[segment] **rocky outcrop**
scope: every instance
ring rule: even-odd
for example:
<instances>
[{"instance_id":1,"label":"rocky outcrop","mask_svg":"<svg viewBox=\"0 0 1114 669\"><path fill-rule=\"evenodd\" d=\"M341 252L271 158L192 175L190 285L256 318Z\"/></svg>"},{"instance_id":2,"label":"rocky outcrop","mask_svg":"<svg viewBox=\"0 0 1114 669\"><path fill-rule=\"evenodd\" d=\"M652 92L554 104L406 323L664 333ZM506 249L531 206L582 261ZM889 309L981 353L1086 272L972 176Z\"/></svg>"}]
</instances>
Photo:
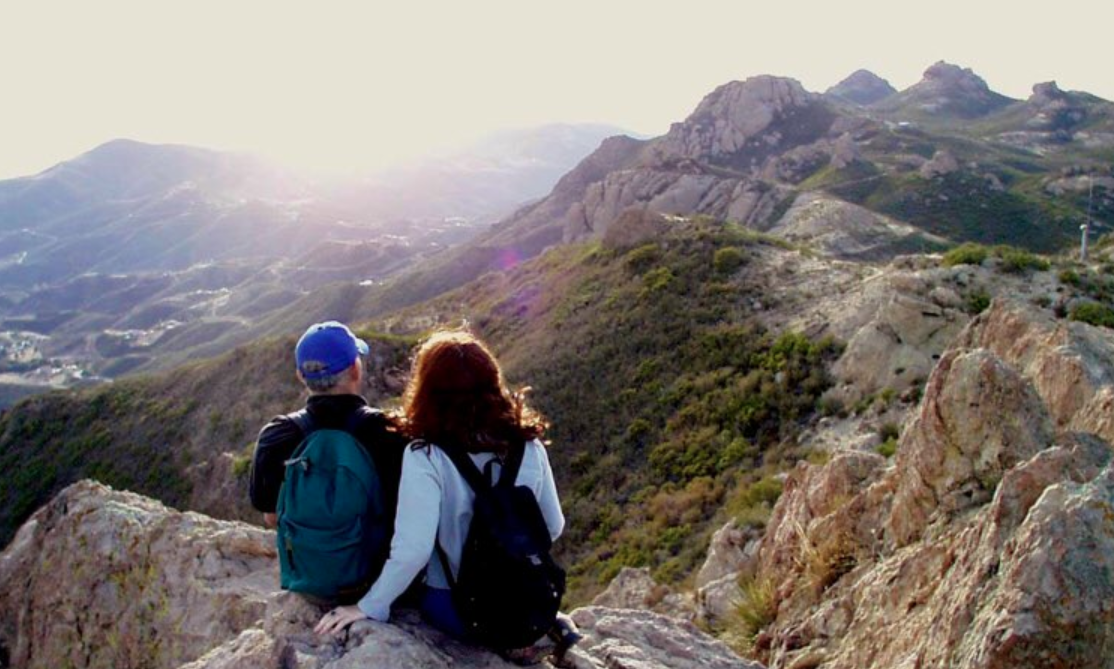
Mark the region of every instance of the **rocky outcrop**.
<instances>
[{"instance_id":1,"label":"rocky outcrop","mask_svg":"<svg viewBox=\"0 0 1114 669\"><path fill-rule=\"evenodd\" d=\"M951 152L944 150L939 150L934 153L932 158L921 166L918 173L924 178L929 179L947 175L956 172L959 168L959 164L957 160Z\"/></svg>"},{"instance_id":2,"label":"rocky outcrop","mask_svg":"<svg viewBox=\"0 0 1114 669\"><path fill-rule=\"evenodd\" d=\"M964 332L960 345L969 348L981 347L990 351L1024 375L1044 403L1057 429L1092 433L1114 444L1114 357L1114 344L1107 330L1072 321L1055 320L1052 316L1013 300L1000 300Z\"/></svg>"},{"instance_id":3,"label":"rocky outcrop","mask_svg":"<svg viewBox=\"0 0 1114 669\"><path fill-rule=\"evenodd\" d=\"M1035 666L1106 668L1114 627L1114 515L1114 448L1100 436L1106 425L1091 418L1114 386L1110 334L1087 325L1057 323L1027 304L999 300L966 328L932 371L921 406L902 431L895 463L869 453L839 452L825 466L800 465L787 481L764 536L755 579L775 584L776 618L756 640L756 647L770 667L947 667L966 669Z\"/></svg>"},{"instance_id":4,"label":"rocky outcrop","mask_svg":"<svg viewBox=\"0 0 1114 669\"><path fill-rule=\"evenodd\" d=\"M558 183L551 195L521 210L495 228L484 244L511 245L532 255L543 245L604 236L616 218L629 209L637 208L668 215L703 214L752 226L762 226L792 193L786 183L795 183L832 160L835 153L850 161L855 157L855 134L862 131L863 123L839 123L840 117L820 96L807 92L796 80L764 76L723 85L705 97L687 120L674 124L665 136L646 142L613 137ZM841 144L834 140L845 134Z\"/></svg>"},{"instance_id":5,"label":"rocky outcrop","mask_svg":"<svg viewBox=\"0 0 1114 669\"><path fill-rule=\"evenodd\" d=\"M687 669L763 669L759 663L742 660L728 649L726 645L702 633L693 624L680 622L652 612L610 609L591 606L574 611L572 617L587 639L572 652L571 663L574 669L648 669L652 668Z\"/></svg>"},{"instance_id":6,"label":"rocky outcrop","mask_svg":"<svg viewBox=\"0 0 1114 669\"><path fill-rule=\"evenodd\" d=\"M926 234L914 227L822 193L810 192L799 196L785 215L769 229L769 233L795 243L807 244L827 256L839 259L867 261L893 257L899 249L942 243L942 239Z\"/></svg>"},{"instance_id":7,"label":"rocky outcrop","mask_svg":"<svg viewBox=\"0 0 1114 669\"><path fill-rule=\"evenodd\" d=\"M340 669L365 666L404 667L411 669L497 669L514 666L487 651L457 642L425 626L413 611L399 611L390 625L367 620L353 625L343 639L324 639L311 632L323 610L296 596L278 591L274 533L239 523L219 521L194 513L180 513L146 498L86 481L69 486L28 521L0 557L0 666L26 669L135 667L197 669ZM568 656L569 666L585 669L642 669L646 667L709 667L758 668L686 622L645 611L592 607L572 612L586 639Z\"/></svg>"},{"instance_id":8,"label":"rocky outcrop","mask_svg":"<svg viewBox=\"0 0 1114 669\"><path fill-rule=\"evenodd\" d=\"M672 162L679 158L695 159L741 167L753 167L772 149L782 149L809 143L825 136L836 116L813 94L808 92L796 80L770 76L760 76L723 85L707 96L685 122L674 124L667 135L655 143L650 153L661 162Z\"/></svg>"},{"instance_id":9,"label":"rocky outcrop","mask_svg":"<svg viewBox=\"0 0 1114 669\"><path fill-rule=\"evenodd\" d=\"M928 68L924 73L922 80L913 86L878 103L877 108L887 111L916 112L940 120L951 118L971 119L981 117L1002 109L1010 104L1012 100L991 90L985 81L971 70L941 61Z\"/></svg>"},{"instance_id":10,"label":"rocky outcrop","mask_svg":"<svg viewBox=\"0 0 1114 669\"><path fill-rule=\"evenodd\" d=\"M616 171L585 189L582 199L569 207L561 219L564 241L569 242L606 235L610 226L623 211L635 206L664 214L681 215L704 214L718 219L734 221L752 226L770 216L780 202L789 195L789 189L776 187L752 179L722 178L713 174L694 172L690 173L652 169Z\"/></svg>"},{"instance_id":11,"label":"rocky outcrop","mask_svg":"<svg viewBox=\"0 0 1114 669\"><path fill-rule=\"evenodd\" d=\"M844 353L833 367L833 373L840 383L829 394L847 405L853 404L865 396L887 390L899 393L921 382L928 377L941 354L967 322L968 316L956 307L945 307L917 294L893 292L849 339Z\"/></svg>"},{"instance_id":12,"label":"rocky outcrop","mask_svg":"<svg viewBox=\"0 0 1114 669\"><path fill-rule=\"evenodd\" d=\"M196 514L174 512L155 501L85 481L68 487L24 524L0 558L0 640L12 666L25 668L145 666L153 669L178 667L251 626L266 610L269 593L277 588L273 534L244 524L221 522Z\"/></svg>"},{"instance_id":13,"label":"rocky outcrop","mask_svg":"<svg viewBox=\"0 0 1114 669\"><path fill-rule=\"evenodd\" d=\"M889 82L870 71L863 69L856 71L840 82L826 91L824 95L860 105L870 105L894 94L896 90Z\"/></svg>"}]
</instances>

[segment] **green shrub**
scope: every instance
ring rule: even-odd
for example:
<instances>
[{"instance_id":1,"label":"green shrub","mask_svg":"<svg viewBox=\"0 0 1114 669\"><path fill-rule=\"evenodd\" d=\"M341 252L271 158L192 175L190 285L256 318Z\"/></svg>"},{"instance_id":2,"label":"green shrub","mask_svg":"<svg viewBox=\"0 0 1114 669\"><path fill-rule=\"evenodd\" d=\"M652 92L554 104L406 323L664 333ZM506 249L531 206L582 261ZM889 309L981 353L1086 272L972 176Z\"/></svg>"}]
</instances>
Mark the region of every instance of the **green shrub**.
<instances>
[{"instance_id":1,"label":"green shrub","mask_svg":"<svg viewBox=\"0 0 1114 669\"><path fill-rule=\"evenodd\" d=\"M1102 304L1089 302L1076 305L1070 310L1069 317L1072 320L1109 328L1114 328L1114 310Z\"/></svg>"},{"instance_id":2,"label":"green shrub","mask_svg":"<svg viewBox=\"0 0 1114 669\"><path fill-rule=\"evenodd\" d=\"M896 437L890 437L885 439L882 443L877 446L876 451L879 454L887 458L891 457L896 453L897 447L897 441Z\"/></svg>"},{"instance_id":3,"label":"green shrub","mask_svg":"<svg viewBox=\"0 0 1114 669\"><path fill-rule=\"evenodd\" d=\"M1058 278L1061 283L1077 287L1079 287L1081 283L1080 275L1075 271L1071 269L1064 269L1059 273Z\"/></svg>"},{"instance_id":4,"label":"green shrub","mask_svg":"<svg viewBox=\"0 0 1114 669\"><path fill-rule=\"evenodd\" d=\"M656 264L660 259L662 254L660 247L656 244L651 243L634 249L628 252L624 258L624 264L630 271L636 274L643 274Z\"/></svg>"},{"instance_id":5,"label":"green shrub","mask_svg":"<svg viewBox=\"0 0 1114 669\"><path fill-rule=\"evenodd\" d=\"M965 243L945 253L943 257L943 264L949 267L959 265L981 265L989 256L989 249L981 244L969 243Z\"/></svg>"},{"instance_id":6,"label":"green shrub","mask_svg":"<svg viewBox=\"0 0 1114 669\"><path fill-rule=\"evenodd\" d=\"M661 291L668 287L672 282L675 276L670 267L659 267L645 273L643 277L643 284L646 293L652 293Z\"/></svg>"},{"instance_id":7,"label":"green shrub","mask_svg":"<svg viewBox=\"0 0 1114 669\"><path fill-rule=\"evenodd\" d=\"M714 269L718 274L725 275L733 273L746 262L746 256L742 250L733 246L729 246L717 250L713 256L713 265Z\"/></svg>"},{"instance_id":8,"label":"green shrub","mask_svg":"<svg viewBox=\"0 0 1114 669\"><path fill-rule=\"evenodd\" d=\"M1001 270L1012 273L1023 273L1031 270L1046 271L1051 267L1049 261L1023 249L1005 246L1006 247L996 247L995 251L1001 262Z\"/></svg>"},{"instance_id":9,"label":"green shrub","mask_svg":"<svg viewBox=\"0 0 1114 669\"><path fill-rule=\"evenodd\" d=\"M966 312L972 315L976 315L986 310L989 306L991 302L991 296L984 290L979 289L971 292L966 296L965 305Z\"/></svg>"}]
</instances>

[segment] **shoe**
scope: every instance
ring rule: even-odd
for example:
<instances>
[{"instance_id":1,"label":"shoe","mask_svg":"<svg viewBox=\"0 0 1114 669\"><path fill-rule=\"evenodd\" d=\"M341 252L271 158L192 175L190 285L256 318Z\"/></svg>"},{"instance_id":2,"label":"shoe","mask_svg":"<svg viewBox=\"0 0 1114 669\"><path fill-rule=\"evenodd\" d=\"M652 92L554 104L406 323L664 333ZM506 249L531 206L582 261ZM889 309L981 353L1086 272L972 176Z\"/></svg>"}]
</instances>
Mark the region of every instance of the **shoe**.
<instances>
[{"instance_id":1,"label":"shoe","mask_svg":"<svg viewBox=\"0 0 1114 669\"><path fill-rule=\"evenodd\" d=\"M577 629L574 622L566 615L558 614L554 624L546 635L555 643L551 653L551 658L554 665L561 667L566 665L565 658L568 651L583 638Z\"/></svg>"}]
</instances>

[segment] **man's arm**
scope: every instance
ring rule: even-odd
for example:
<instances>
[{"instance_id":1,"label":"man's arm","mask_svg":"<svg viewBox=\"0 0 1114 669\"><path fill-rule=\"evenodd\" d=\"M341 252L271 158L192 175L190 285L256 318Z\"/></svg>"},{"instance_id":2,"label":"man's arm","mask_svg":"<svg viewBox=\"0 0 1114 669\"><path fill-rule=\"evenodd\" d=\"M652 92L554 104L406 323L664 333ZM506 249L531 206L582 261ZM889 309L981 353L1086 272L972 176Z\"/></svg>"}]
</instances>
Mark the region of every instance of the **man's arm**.
<instances>
[{"instance_id":1,"label":"man's arm","mask_svg":"<svg viewBox=\"0 0 1114 669\"><path fill-rule=\"evenodd\" d=\"M302 439L301 431L288 416L278 416L266 425L261 431L257 440L250 477L249 492L252 506L265 514L264 523L273 526L268 520L275 513L279 491L283 481L285 470L284 463L291 455Z\"/></svg>"}]
</instances>

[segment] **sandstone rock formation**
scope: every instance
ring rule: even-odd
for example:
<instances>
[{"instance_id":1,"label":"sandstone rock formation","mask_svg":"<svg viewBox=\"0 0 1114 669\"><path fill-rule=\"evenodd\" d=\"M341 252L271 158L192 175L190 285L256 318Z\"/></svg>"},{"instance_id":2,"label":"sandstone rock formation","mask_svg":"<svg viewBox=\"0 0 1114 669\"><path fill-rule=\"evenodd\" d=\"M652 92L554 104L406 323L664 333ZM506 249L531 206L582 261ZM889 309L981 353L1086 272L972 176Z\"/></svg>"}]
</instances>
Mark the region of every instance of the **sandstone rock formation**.
<instances>
[{"instance_id":1,"label":"sandstone rock formation","mask_svg":"<svg viewBox=\"0 0 1114 669\"><path fill-rule=\"evenodd\" d=\"M739 82L732 82L719 87L705 98L685 122L674 124L667 135L652 146L652 155L664 162L684 158L710 160L717 163L752 166L757 164L757 157L748 155L740 160L740 155L777 147L791 133L797 136L791 146L810 142L826 135L835 116L821 103L816 95L808 92L795 80L769 76L758 76Z\"/></svg>"},{"instance_id":2,"label":"sandstone rock formation","mask_svg":"<svg viewBox=\"0 0 1114 669\"><path fill-rule=\"evenodd\" d=\"M960 669L1049 666L1106 668L1114 630L1114 463L1106 423L1097 419L1114 385L1114 345L1108 333L1082 324L1056 322L1030 305L1001 299L969 325L932 371L920 408L903 429L895 464L870 453L843 452L822 467L801 464L787 482L764 537L755 578L775 584L777 616L756 641L757 652L773 667L954 667Z\"/></svg>"},{"instance_id":3,"label":"sandstone rock formation","mask_svg":"<svg viewBox=\"0 0 1114 669\"><path fill-rule=\"evenodd\" d=\"M84 481L66 488L22 527L13 543L0 555L0 666L26 669L139 667L197 669L338 669L366 666L421 668L496 669L513 666L489 652L454 641L422 624L414 612L401 610L390 625L369 621L354 624L343 639L322 639L311 631L322 610L291 594L278 591L274 533L238 523L217 521L195 513L179 513L147 498ZM572 612L586 639L568 657L571 666L581 669L642 669L648 667L710 667L757 668L690 624L649 612L592 607Z\"/></svg>"},{"instance_id":4,"label":"sandstone rock formation","mask_svg":"<svg viewBox=\"0 0 1114 669\"><path fill-rule=\"evenodd\" d=\"M843 122L822 97L808 92L793 79L764 76L723 85L707 96L684 122L674 124L665 136L644 142L626 138L612 138L559 182L550 195L534 205L527 206L499 225L485 243L491 245L511 244L531 254L550 244L603 236L619 215L633 207L670 215L702 214L755 226L765 224L792 193L789 187L838 155L843 164L854 160L857 137L870 122Z\"/></svg>"}]
</instances>

